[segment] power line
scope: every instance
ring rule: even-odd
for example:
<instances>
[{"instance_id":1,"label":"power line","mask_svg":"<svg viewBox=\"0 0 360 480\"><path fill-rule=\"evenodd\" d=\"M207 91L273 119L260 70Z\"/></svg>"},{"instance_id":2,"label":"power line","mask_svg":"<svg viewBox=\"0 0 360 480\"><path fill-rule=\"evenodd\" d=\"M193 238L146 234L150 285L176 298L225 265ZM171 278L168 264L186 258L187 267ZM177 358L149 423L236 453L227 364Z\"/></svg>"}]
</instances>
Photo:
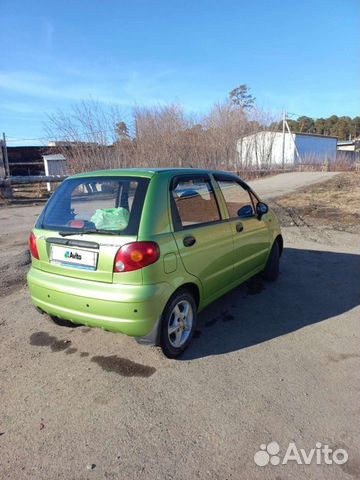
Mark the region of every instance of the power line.
<instances>
[{"instance_id":1,"label":"power line","mask_svg":"<svg viewBox=\"0 0 360 480\"><path fill-rule=\"evenodd\" d=\"M7 134L7 140L8 142L21 141L34 141L38 140L50 141L53 139L49 136L45 137L23 138L19 138L14 136L8 136ZM90 136L98 134L112 134L116 133L116 129L114 128L115 129L108 128L110 129L100 130L92 130L87 132L83 132L83 133L79 132L79 136ZM68 139L63 140L68 142Z\"/></svg>"},{"instance_id":2,"label":"power line","mask_svg":"<svg viewBox=\"0 0 360 480\"><path fill-rule=\"evenodd\" d=\"M7 136L7 140L10 141L24 141L41 140L48 140L49 138L50 137L45 137L27 138L21 138L9 136Z\"/></svg>"},{"instance_id":3,"label":"power line","mask_svg":"<svg viewBox=\"0 0 360 480\"><path fill-rule=\"evenodd\" d=\"M290 112L287 112L288 117L289 116L291 116L298 117L305 116L307 115L294 113Z\"/></svg>"}]
</instances>

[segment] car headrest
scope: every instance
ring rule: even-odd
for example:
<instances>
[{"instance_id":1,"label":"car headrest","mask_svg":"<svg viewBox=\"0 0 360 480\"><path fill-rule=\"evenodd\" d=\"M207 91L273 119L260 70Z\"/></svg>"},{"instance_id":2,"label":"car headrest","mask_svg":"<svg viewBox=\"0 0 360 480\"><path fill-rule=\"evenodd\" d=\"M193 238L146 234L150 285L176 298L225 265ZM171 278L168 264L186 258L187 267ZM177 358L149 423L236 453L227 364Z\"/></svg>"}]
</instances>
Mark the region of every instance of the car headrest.
<instances>
[{"instance_id":1,"label":"car headrest","mask_svg":"<svg viewBox=\"0 0 360 480\"><path fill-rule=\"evenodd\" d=\"M183 192L179 195L179 198L194 197L199 197L200 195L198 191L194 190L187 190Z\"/></svg>"}]
</instances>

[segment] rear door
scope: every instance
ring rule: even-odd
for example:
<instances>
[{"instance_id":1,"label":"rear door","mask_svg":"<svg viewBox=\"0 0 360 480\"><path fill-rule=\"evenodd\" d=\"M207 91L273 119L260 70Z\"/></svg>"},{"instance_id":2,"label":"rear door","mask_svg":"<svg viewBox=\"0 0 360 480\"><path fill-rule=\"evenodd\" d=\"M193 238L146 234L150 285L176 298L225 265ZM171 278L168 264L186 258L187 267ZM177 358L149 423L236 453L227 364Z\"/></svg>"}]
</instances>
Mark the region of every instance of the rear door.
<instances>
[{"instance_id":1,"label":"rear door","mask_svg":"<svg viewBox=\"0 0 360 480\"><path fill-rule=\"evenodd\" d=\"M221 174L215 174L214 176L227 207L229 216L229 224L234 242L234 256L233 260L236 278L240 278L249 274L257 269L265 263L270 244L270 237L267 225L267 215L265 215L259 220L256 214L256 205L258 200L255 196L242 181L230 176Z\"/></svg>"},{"instance_id":2,"label":"rear door","mask_svg":"<svg viewBox=\"0 0 360 480\"><path fill-rule=\"evenodd\" d=\"M185 269L201 281L206 299L216 298L233 280L233 239L228 221L222 218L216 197L208 175L193 174L195 175L181 175L172 179L170 190L170 197L174 229L174 235Z\"/></svg>"}]
</instances>

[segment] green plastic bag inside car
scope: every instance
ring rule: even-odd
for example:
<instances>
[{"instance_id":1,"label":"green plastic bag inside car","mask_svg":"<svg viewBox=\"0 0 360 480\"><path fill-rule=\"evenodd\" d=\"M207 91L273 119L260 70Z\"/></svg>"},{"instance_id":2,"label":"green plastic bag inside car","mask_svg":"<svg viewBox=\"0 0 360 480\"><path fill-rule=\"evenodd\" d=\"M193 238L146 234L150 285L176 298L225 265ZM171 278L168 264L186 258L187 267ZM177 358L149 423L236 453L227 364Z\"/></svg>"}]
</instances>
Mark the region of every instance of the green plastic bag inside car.
<instances>
[{"instance_id":1,"label":"green plastic bag inside car","mask_svg":"<svg viewBox=\"0 0 360 480\"><path fill-rule=\"evenodd\" d=\"M118 207L120 208L98 209L91 218L91 222L93 222L97 229L114 230L124 230L128 226L129 218L129 211L122 207Z\"/></svg>"}]
</instances>

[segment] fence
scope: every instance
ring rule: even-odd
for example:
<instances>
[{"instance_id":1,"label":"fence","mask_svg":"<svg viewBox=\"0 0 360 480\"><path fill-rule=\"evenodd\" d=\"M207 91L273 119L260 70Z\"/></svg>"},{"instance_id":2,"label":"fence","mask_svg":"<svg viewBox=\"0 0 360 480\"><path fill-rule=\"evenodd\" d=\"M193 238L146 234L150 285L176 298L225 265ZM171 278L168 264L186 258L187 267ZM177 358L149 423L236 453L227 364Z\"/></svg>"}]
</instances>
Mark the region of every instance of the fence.
<instances>
[{"instance_id":1,"label":"fence","mask_svg":"<svg viewBox=\"0 0 360 480\"><path fill-rule=\"evenodd\" d=\"M0 196L7 200L13 200L13 187L21 185L22 186L33 185L45 183L47 184L52 183L58 183L63 181L68 176L64 175L50 175L48 176L43 175L39 176L13 176L5 178L0 178Z\"/></svg>"}]
</instances>

